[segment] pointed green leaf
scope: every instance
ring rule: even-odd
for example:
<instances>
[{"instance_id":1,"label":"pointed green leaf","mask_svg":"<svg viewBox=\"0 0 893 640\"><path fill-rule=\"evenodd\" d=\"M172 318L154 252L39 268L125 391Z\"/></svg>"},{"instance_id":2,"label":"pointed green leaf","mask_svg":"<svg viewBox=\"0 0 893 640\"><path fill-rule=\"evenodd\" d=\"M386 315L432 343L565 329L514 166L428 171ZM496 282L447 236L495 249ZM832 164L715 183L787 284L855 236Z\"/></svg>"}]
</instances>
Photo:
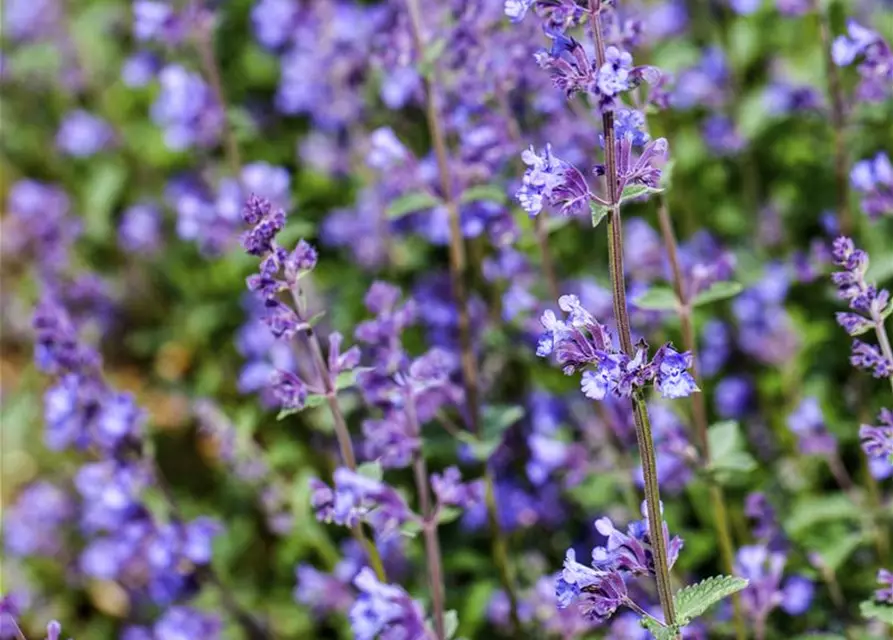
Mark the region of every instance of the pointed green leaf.
<instances>
[{"instance_id":1,"label":"pointed green leaf","mask_svg":"<svg viewBox=\"0 0 893 640\"><path fill-rule=\"evenodd\" d=\"M362 463L357 468L357 473L366 478L377 481L381 481L383 477L383 469L380 462L376 460Z\"/></svg>"},{"instance_id":2,"label":"pointed green leaf","mask_svg":"<svg viewBox=\"0 0 893 640\"><path fill-rule=\"evenodd\" d=\"M665 626L653 618L647 617L640 620L641 625L648 630L655 640L677 640L680 628L679 625Z\"/></svg>"},{"instance_id":3,"label":"pointed green leaf","mask_svg":"<svg viewBox=\"0 0 893 640\"><path fill-rule=\"evenodd\" d=\"M678 300L675 293L671 288L662 286L655 286L631 301L637 307L644 310L668 311L678 308Z\"/></svg>"},{"instance_id":4,"label":"pointed green leaf","mask_svg":"<svg viewBox=\"0 0 893 640\"><path fill-rule=\"evenodd\" d=\"M709 608L723 599L747 587L748 581L744 579L732 576L714 576L694 585L683 588L676 595L674 599L677 615L683 626L701 615Z\"/></svg>"},{"instance_id":5,"label":"pointed green leaf","mask_svg":"<svg viewBox=\"0 0 893 640\"><path fill-rule=\"evenodd\" d=\"M736 296L743 290L743 286L739 283L730 281L721 281L713 284L706 290L697 295L692 302L692 306L696 307L708 304L712 302L729 298Z\"/></svg>"},{"instance_id":6,"label":"pointed green leaf","mask_svg":"<svg viewBox=\"0 0 893 640\"><path fill-rule=\"evenodd\" d=\"M444 615L444 631L446 640L451 640L455 635L458 630L459 624L458 612L455 610L447 610Z\"/></svg>"},{"instance_id":7,"label":"pointed green leaf","mask_svg":"<svg viewBox=\"0 0 893 640\"><path fill-rule=\"evenodd\" d=\"M439 510L437 520L438 524L447 524L454 521L462 514L462 509L455 507L444 507Z\"/></svg>"},{"instance_id":8,"label":"pointed green leaf","mask_svg":"<svg viewBox=\"0 0 893 640\"><path fill-rule=\"evenodd\" d=\"M302 411L320 406L325 400L325 395L321 394L309 394L305 400L304 406L299 408L294 408L282 409L277 415L277 420L281 420L289 416L302 412Z\"/></svg>"},{"instance_id":9,"label":"pointed green leaf","mask_svg":"<svg viewBox=\"0 0 893 640\"><path fill-rule=\"evenodd\" d=\"M610 210L610 208L593 200L594 201L590 201L590 206L592 225L593 228L598 227L602 220L606 217Z\"/></svg>"},{"instance_id":10,"label":"pointed green leaf","mask_svg":"<svg viewBox=\"0 0 893 640\"><path fill-rule=\"evenodd\" d=\"M387 209L387 216L392 219L400 218L411 213L419 211L433 208L442 204L442 201L430 193L424 192L412 192L399 197L393 201Z\"/></svg>"},{"instance_id":11,"label":"pointed green leaf","mask_svg":"<svg viewBox=\"0 0 893 640\"><path fill-rule=\"evenodd\" d=\"M651 187L641 184L627 185L623 190L620 200L621 205L625 203L648 195L662 192L664 189Z\"/></svg>"},{"instance_id":12,"label":"pointed green leaf","mask_svg":"<svg viewBox=\"0 0 893 640\"><path fill-rule=\"evenodd\" d=\"M461 204L478 201L490 201L504 204L507 200L506 192L500 187L496 185L479 185L470 187L463 192L460 200Z\"/></svg>"},{"instance_id":13,"label":"pointed green leaf","mask_svg":"<svg viewBox=\"0 0 893 640\"><path fill-rule=\"evenodd\" d=\"M712 424L708 430L708 443L711 453L711 461L706 470L717 481L723 484L741 477L755 469L757 465L755 460L745 448L745 440L741 434L739 425L736 421L730 420Z\"/></svg>"},{"instance_id":14,"label":"pointed green leaf","mask_svg":"<svg viewBox=\"0 0 893 640\"><path fill-rule=\"evenodd\" d=\"M893 605L884 604L871 601L863 601L860 605L860 609L863 617L880 621L889 625L893 625Z\"/></svg>"}]
</instances>

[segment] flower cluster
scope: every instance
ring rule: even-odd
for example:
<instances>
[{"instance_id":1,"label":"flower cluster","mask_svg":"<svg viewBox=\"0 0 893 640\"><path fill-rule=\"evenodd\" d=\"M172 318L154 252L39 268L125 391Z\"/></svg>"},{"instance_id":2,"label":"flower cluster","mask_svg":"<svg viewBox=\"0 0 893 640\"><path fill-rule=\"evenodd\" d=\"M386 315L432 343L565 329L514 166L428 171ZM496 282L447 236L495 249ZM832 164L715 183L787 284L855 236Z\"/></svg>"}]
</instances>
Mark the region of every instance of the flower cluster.
<instances>
[{"instance_id":1,"label":"flower cluster","mask_svg":"<svg viewBox=\"0 0 893 640\"><path fill-rule=\"evenodd\" d=\"M541 322L546 332L538 339L537 356L544 357L553 354L567 376L583 370L581 385L584 396L603 401L609 394L619 397L630 397L637 390L652 382L664 398L686 397L699 390L688 370L692 364L691 354L677 352L668 344L661 347L649 362L647 345L639 343L633 357L614 348L608 329L583 308L578 297L574 295L564 295L559 300L559 308L567 314L566 320L561 320L550 310L544 312Z\"/></svg>"},{"instance_id":2,"label":"flower cluster","mask_svg":"<svg viewBox=\"0 0 893 640\"><path fill-rule=\"evenodd\" d=\"M859 435L864 452L869 458L878 460L886 463L893 467L893 411L885 408L880 411L877 419L880 424L876 426L862 424L860 428Z\"/></svg>"},{"instance_id":3,"label":"flower cluster","mask_svg":"<svg viewBox=\"0 0 893 640\"><path fill-rule=\"evenodd\" d=\"M832 253L834 262L844 270L832 273L832 281L837 287L838 296L847 301L853 312L837 312L837 322L852 336L858 336L873 330L878 336L880 346L876 347L860 340L853 340L851 360L853 366L871 372L878 378L893 378L893 359L884 327L884 321L893 311L889 292L866 282L865 277L869 264L869 258L866 252L856 248L852 240L846 237L838 237L833 244Z\"/></svg>"},{"instance_id":4,"label":"flower cluster","mask_svg":"<svg viewBox=\"0 0 893 640\"><path fill-rule=\"evenodd\" d=\"M857 97L862 100L880 102L890 96L893 83L893 52L887 42L877 33L862 26L854 20L849 20L847 26L847 34L840 36L833 41L832 56L835 63L839 66L848 66L860 59L857 69L861 79L857 92Z\"/></svg>"},{"instance_id":5,"label":"flower cluster","mask_svg":"<svg viewBox=\"0 0 893 640\"><path fill-rule=\"evenodd\" d=\"M850 175L852 184L862 195L861 208L872 219L893 215L893 167L888 156L881 151L872 159L861 160L853 165Z\"/></svg>"},{"instance_id":6,"label":"flower cluster","mask_svg":"<svg viewBox=\"0 0 893 640\"><path fill-rule=\"evenodd\" d=\"M595 524L596 530L608 539L605 545L592 549L592 568L577 562L574 548L567 551L564 568L557 579L555 589L559 608L564 609L575 603L583 617L591 622L600 623L609 620L621 606L630 606L631 602L627 587L626 576L653 576L655 571L653 549L649 537L647 520L631 522L625 533L615 528L609 518L600 518ZM664 521L663 531L665 539L669 541L667 552L667 561L670 567L674 564L683 545L682 539L677 536L670 539L667 526Z\"/></svg>"}]
</instances>

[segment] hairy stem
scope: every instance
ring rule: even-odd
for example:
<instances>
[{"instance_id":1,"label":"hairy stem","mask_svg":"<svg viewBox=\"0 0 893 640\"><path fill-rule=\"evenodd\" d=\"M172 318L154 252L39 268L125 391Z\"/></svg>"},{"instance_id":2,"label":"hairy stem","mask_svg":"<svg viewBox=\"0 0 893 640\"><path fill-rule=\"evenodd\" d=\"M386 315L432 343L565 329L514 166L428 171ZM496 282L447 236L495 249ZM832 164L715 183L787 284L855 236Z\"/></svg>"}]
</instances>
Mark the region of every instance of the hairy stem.
<instances>
[{"instance_id":1,"label":"hairy stem","mask_svg":"<svg viewBox=\"0 0 893 640\"><path fill-rule=\"evenodd\" d=\"M827 85L827 93L831 108L831 121L834 138L834 156L837 208L840 230L843 235L851 235L853 224L849 204L848 157L845 136L845 103L839 70L832 57L832 38L830 22L827 12L823 10L818 0L814 0L813 8L818 17L820 34L824 57Z\"/></svg>"},{"instance_id":2,"label":"hairy stem","mask_svg":"<svg viewBox=\"0 0 893 640\"><path fill-rule=\"evenodd\" d=\"M649 533L652 546L658 595L666 624L675 625L676 619L667 554L667 541L664 537L654 441L644 396L639 389L632 394L632 401L638 446L642 462ZM620 212L613 112L606 111L602 117L605 142L606 176L607 189L611 205L607 220L610 271L615 318L623 351L631 357L634 355L626 297L623 261L622 226ZM590 0L591 24L596 46L597 63L600 68L605 59L605 45L600 22L600 1Z\"/></svg>"},{"instance_id":3,"label":"hairy stem","mask_svg":"<svg viewBox=\"0 0 893 640\"><path fill-rule=\"evenodd\" d=\"M413 454L413 469L416 487L419 498L421 514L424 520L423 528L428 576L430 585L435 631L439 640L445 640L446 636L444 617L445 607L445 592L441 552L437 528L436 515L431 499L428 474L425 461L420 449ZM415 400L410 390L406 402L406 414L411 433L420 438L421 430L415 406Z\"/></svg>"},{"instance_id":4,"label":"hairy stem","mask_svg":"<svg viewBox=\"0 0 893 640\"><path fill-rule=\"evenodd\" d=\"M875 331L877 339L883 355L888 361L893 362L893 349L885 327L884 319L878 314L874 314ZM889 379L892 391L893 389L893 375Z\"/></svg>"},{"instance_id":5,"label":"hairy stem","mask_svg":"<svg viewBox=\"0 0 893 640\"><path fill-rule=\"evenodd\" d=\"M694 336L692 308L688 290L685 284L678 253L678 245L666 201L662 197L658 211L659 223L665 247L670 261L674 290L677 298L684 348L693 355L692 374L697 385L703 390L704 385L700 375L697 343ZM724 491L718 484L712 483L710 487L710 497L714 520L724 571L731 576L734 572L734 546L725 501ZM703 392L690 395L692 413L703 465L709 465L711 461L708 434L708 422L705 398ZM736 638L740 640L746 640L747 632L739 594L733 594L733 613Z\"/></svg>"},{"instance_id":6,"label":"hairy stem","mask_svg":"<svg viewBox=\"0 0 893 640\"><path fill-rule=\"evenodd\" d=\"M473 433L479 433L479 391L477 367L472 341L468 298L465 280L466 258L458 206L454 192L447 149L446 137L441 123L439 85L437 80L438 66L434 64L430 74L423 74L426 99L426 119L436 158L442 193L449 216L450 242L449 248L451 287L458 311L461 361L469 424ZM487 468L485 476L488 518L492 532L494 560L498 569L502 585L508 596L510 604L510 616L516 631L520 629L518 622L517 599L508 562L507 545L499 523L495 500L495 490L491 471ZM414 45L419 56L425 52L425 46L419 0L406 0Z\"/></svg>"}]
</instances>

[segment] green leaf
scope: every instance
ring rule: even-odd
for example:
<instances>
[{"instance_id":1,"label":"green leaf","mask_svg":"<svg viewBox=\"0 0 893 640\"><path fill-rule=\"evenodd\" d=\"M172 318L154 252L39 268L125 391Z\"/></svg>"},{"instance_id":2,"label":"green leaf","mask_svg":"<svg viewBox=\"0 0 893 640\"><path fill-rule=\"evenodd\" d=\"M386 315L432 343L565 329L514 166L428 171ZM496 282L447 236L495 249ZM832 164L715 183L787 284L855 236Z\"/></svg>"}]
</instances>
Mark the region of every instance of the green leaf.
<instances>
[{"instance_id":1,"label":"green leaf","mask_svg":"<svg viewBox=\"0 0 893 640\"><path fill-rule=\"evenodd\" d=\"M475 458L481 461L486 461L501 444L504 432L524 416L524 408L514 405L491 405L484 408L482 416L482 432L480 437L468 432L459 433L459 439L468 445Z\"/></svg>"},{"instance_id":2,"label":"green leaf","mask_svg":"<svg viewBox=\"0 0 893 640\"><path fill-rule=\"evenodd\" d=\"M743 286L739 283L730 281L721 281L713 284L705 291L697 295L692 302L692 306L696 307L708 304L717 301L733 297L737 295L743 290Z\"/></svg>"},{"instance_id":3,"label":"green leaf","mask_svg":"<svg viewBox=\"0 0 893 640\"><path fill-rule=\"evenodd\" d=\"M379 461L370 461L359 464L357 468L357 473L366 478L380 482L383 477L383 469Z\"/></svg>"},{"instance_id":4,"label":"green leaf","mask_svg":"<svg viewBox=\"0 0 893 640\"><path fill-rule=\"evenodd\" d=\"M414 192L403 195L392 201L387 210L388 217L392 219L397 219L414 212L433 208L442 204L442 201L433 195L427 192Z\"/></svg>"},{"instance_id":5,"label":"green leaf","mask_svg":"<svg viewBox=\"0 0 893 640\"><path fill-rule=\"evenodd\" d=\"M462 510L457 507L444 507L439 510L437 520L439 524L447 524L454 521L462 514Z\"/></svg>"},{"instance_id":6,"label":"green leaf","mask_svg":"<svg viewBox=\"0 0 893 640\"><path fill-rule=\"evenodd\" d=\"M504 204L507 200L506 192L500 187L496 185L478 185L470 187L464 191L461 197L460 202L464 204L477 201L490 201Z\"/></svg>"},{"instance_id":7,"label":"green leaf","mask_svg":"<svg viewBox=\"0 0 893 640\"><path fill-rule=\"evenodd\" d=\"M411 538L417 537L422 531L422 524L418 520L412 519L407 521L400 526L400 532L404 537Z\"/></svg>"},{"instance_id":8,"label":"green leaf","mask_svg":"<svg viewBox=\"0 0 893 640\"><path fill-rule=\"evenodd\" d=\"M304 406L299 408L294 408L282 409L277 415L277 420L281 420L287 417L301 412L307 409L311 409L320 406L325 400L325 395L321 394L309 394L305 400Z\"/></svg>"},{"instance_id":9,"label":"green leaf","mask_svg":"<svg viewBox=\"0 0 893 640\"><path fill-rule=\"evenodd\" d=\"M591 213L592 227L596 228L607 215L610 211L610 208L595 201L590 201L590 209Z\"/></svg>"},{"instance_id":10,"label":"green leaf","mask_svg":"<svg viewBox=\"0 0 893 640\"><path fill-rule=\"evenodd\" d=\"M442 56L446 49L448 42L447 38L438 38L426 48L417 67L420 74L425 77L430 77L434 70L437 60Z\"/></svg>"},{"instance_id":11,"label":"green leaf","mask_svg":"<svg viewBox=\"0 0 893 640\"><path fill-rule=\"evenodd\" d=\"M621 205L632 200L648 195L662 192L663 188L655 188L640 184L633 185L629 185L624 188L620 198L620 203Z\"/></svg>"},{"instance_id":12,"label":"green leaf","mask_svg":"<svg viewBox=\"0 0 893 640\"><path fill-rule=\"evenodd\" d=\"M641 295L633 299L632 303L637 307L644 310L650 310L667 311L676 309L678 306L678 300L676 294L671 288L663 286L656 286L651 288Z\"/></svg>"},{"instance_id":13,"label":"green leaf","mask_svg":"<svg viewBox=\"0 0 893 640\"><path fill-rule=\"evenodd\" d=\"M674 598L677 615L683 625L687 624L704 613L709 608L723 599L747 587L748 580L732 576L714 576L694 585L687 586L679 591Z\"/></svg>"},{"instance_id":14,"label":"green leaf","mask_svg":"<svg viewBox=\"0 0 893 640\"><path fill-rule=\"evenodd\" d=\"M735 479L739 479L756 468L757 464L753 457L745 450L745 440L736 421L723 421L710 426L708 430L708 443L711 454L711 462L706 471L721 483L727 483Z\"/></svg>"},{"instance_id":15,"label":"green leaf","mask_svg":"<svg viewBox=\"0 0 893 640\"><path fill-rule=\"evenodd\" d=\"M106 238L111 228L111 214L114 208L122 194L128 178L128 171L123 163L115 162L94 166L91 171L91 178L87 186L84 202L85 231L88 236L98 240Z\"/></svg>"},{"instance_id":16,"label":"green leaf","mask_svg":"<svg viewBox=\"0 0 893 640\"><path fill-rule=\"evenodd\" d=\"M661 175L660 184L662 189L665 190L672 184L673 171L675 163L675 159L669 159L664 165L661 171Z\"/></svg>"},{"instance_id":17,"label":"green leaf","mask_svg":"<svg viewBox=\"0 0 893 640\"><path fill-rule=\"evenodd\" d=\"M372 367L357 367L348 371L343 371L336 376L335 385L336 392L353 387L356 385L357 376L361 373L372 370Z\"/></svg>"},{"instance_id":18,"label":"green leaf","mask_svg":"<svg viewBox=\"0 0 893 640\"><path fill-rule=\"evenodd\" d=\"M859 522L863 515L861 508L846 495L840 494L813 496L799 500L794 506L784 523L784 528L792 537L796 537L828 522L843 521Z\"/></svg>"},{"instance_id":19,"label":"green leaf","mask_svg":"<svg viewBox=\"0 0 893 640\"><path fill-rule=\"evenodd\" d=\"M889 625L893 626L893 606L872 601L863 601L860 605L860 609L863 617L880 621Z\"/></svg>"},{"instance_id":20,"label":"green leaf","mask_svg":"<svg viewBox=\"0 0 893 640\"><path fill-rule=\"evenodd\" d=\"M451 640L455 635L458 630L459 624L458 612L455 610L447 610L444 615L444 631L446 640Z\"/></svg>"},{"instance_id":21,"label":"green leaf","mask_svg":"<svg viewBox=\"0 0 893 640\"><path fill-rule=\"evenodd\" d=\"M665 626L655 619L649 617L645 617L640 620L641 625L649 631L656 640L677 640L680 629L680 625Z\"/></svg>"}]
</instances>

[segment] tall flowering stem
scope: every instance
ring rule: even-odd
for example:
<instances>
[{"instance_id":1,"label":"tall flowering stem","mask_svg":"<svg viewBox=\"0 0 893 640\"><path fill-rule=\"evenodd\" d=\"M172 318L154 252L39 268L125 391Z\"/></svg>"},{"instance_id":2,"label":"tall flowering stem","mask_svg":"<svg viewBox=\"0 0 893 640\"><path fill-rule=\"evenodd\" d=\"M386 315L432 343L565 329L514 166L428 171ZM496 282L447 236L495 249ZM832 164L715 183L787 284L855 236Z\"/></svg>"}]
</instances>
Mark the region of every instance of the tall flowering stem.
<instances>
[{"instance_id":1,"label":"tall flowering stem","mask_svg":"<svg viewBox=\"0 0 893 640\"><path fill-rule=\"evenodd\" d=\"M479 409L477 365L472 342L468 297L465 279L466 257L458 204L454 191L449 163L446 139L441 121L439 86L437 80L437 65L433 64L430 74L423 74L426 100L426 119L436 158L442 193L449 217L450 243L449 251L451 286L458 311L460 350L463 384L466 396L468 418L473 432L479 433ZM511 620L517 630L520 625L518 614L518 599L514 586L508 559L507 546L498 518L495 497L495 483L490 467L485 468L486 504L488 519L493 535L493 550L502 585L509 599ZM414 46L419 56L425 51L420 5L418 0L406 0Z\"/></svg>"},{"instance_id":2,"label":"tall flowering stem","mask_svg":"<svg viewBox=\"0 0 893 640\"><path fill-rule=\"evenodd\" d=\"M833 129L835 156L835 175L837 203L837 211L841 232L845 234L852 233L852 222L849 204L849 183L847 167L848 163L845 136L845 115L844 98L839 69L834 61L832 53L832 37L829 16L822 8L819 2L815 0L814 9L818 18L822 46L824 55L828 97L831 105L831 122Z\"/></svg>"},{"instance_id":3,"label":"tall flowering stem","mask_svg":"<svg viewBox=\"0 0 893 640\"><path fill-rule=\"evenodd\" d=\"M649 534L653 545L654 565L657 588L665 624L674 626L676 619L667 552L667 541L664 536L654 440L644 395L640 389L636 389L631 396L635 422L637 442L642 462ZM626 287L624 279L622 233L615 138L614 113L606 109L602 114L605 143L605 172L609 202L607 221L609 257L615 319L617 324L622 351L632 359L635 355L626 300ZM600 15L600 0L590 0L591 26L595 40L597 65L601 69L606 58Z\"/></svg>"},{"instance_id":4,"label":"tall flowering stem","mask_svg":"<svg viewBox=\"0 0 893 640\"><path fill-rule=\"evenodd\" d=\"M692 355L691 373L697 385L703 388L698 367L697 343L694 336L691 302L685 285L679 258L678 245L666 201L662 197L658 211L660 229L671 267L674 291L678 301L677 309L680 320L684 348ZM724 569L730 575L734 575L735 550L731 534L723 489L718 484L712 483L710 487L711 503ZM709 466L711 459L708 436L708 420L706 404L703 393L691 394L692 412L703 464ZM746 640L747 634L739 594L734 594L733 601L735 629L738 640Z\"/></svg>"},{"instance_id":5,"label":"tall flowering stem","mask_svg":"<svg viewBox=\"0 0 893 640\"><path fill-rule=\"evenodd\" d=\"M317 335L309 323L305 327L305 333L317 375L323 386L325 398L333 420L335 432L343 462L351 471L355 471L357 467L356 457L346 421L340 407L336 394L336 390ZM352 535L362 545L366 552L370 563L378 579L385 583L387 579L383 562L376 546L363 530L362 525L358 523L351 528ZM290 290L297 309L302 307L302 297L298 281Z\"/></svg>"}]
</instances>

